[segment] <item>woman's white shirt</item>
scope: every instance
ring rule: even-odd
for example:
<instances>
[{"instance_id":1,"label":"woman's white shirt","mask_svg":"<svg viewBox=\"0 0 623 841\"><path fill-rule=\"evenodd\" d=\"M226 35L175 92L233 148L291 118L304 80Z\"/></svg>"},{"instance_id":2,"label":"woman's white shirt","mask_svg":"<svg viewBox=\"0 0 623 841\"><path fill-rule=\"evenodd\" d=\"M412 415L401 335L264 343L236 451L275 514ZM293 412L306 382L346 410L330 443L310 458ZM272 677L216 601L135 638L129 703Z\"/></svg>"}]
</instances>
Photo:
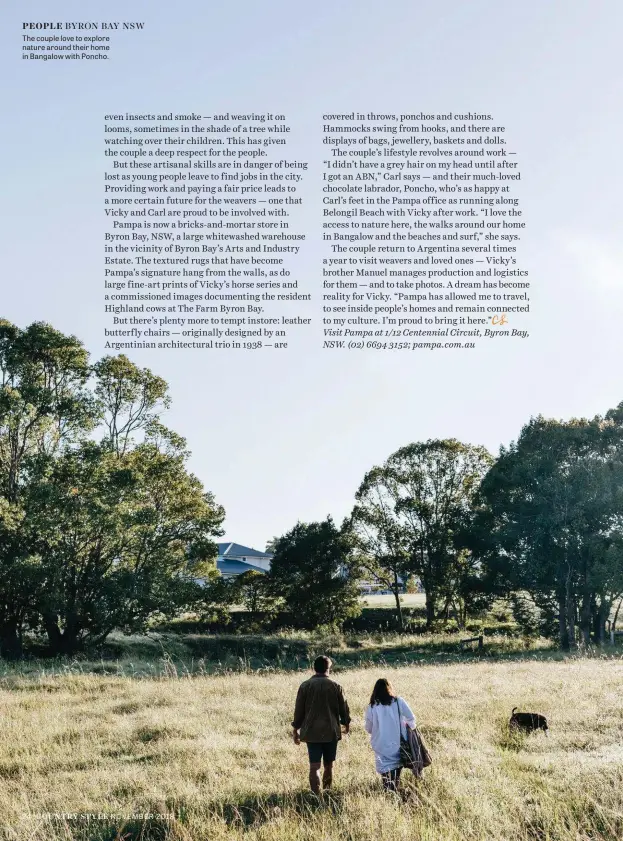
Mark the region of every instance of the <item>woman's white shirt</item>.
<instances>
[{"instance_id":1,"label":"woman's white shirt","mask_svg":"<svg viewBox=\"0 0 623 841\"><path fill-rule=\"evenodd\" d=\"M371 746L375 755L375 764L377 772L383 773L400 767L400 733L403 738L407 738L406 724L413 729L416 725L415 716L404 699L399 697L389 705L377 704L368 706L365 715L365 728L371 737Z\"/></svg>"}]
</instances>

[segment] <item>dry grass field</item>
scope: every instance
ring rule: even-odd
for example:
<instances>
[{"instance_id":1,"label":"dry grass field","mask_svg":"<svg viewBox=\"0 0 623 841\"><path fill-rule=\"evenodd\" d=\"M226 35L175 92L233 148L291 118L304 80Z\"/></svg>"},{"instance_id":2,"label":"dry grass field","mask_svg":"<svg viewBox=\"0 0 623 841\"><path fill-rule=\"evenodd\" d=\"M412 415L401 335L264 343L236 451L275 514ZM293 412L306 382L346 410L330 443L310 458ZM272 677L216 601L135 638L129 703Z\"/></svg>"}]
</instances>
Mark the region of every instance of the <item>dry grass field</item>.
<instances>
[{"instance_id":1,"label":"dry grass field","mask_svg":"<svg viewBox=\"0 0 623 841\"><path fill-rule=\"evenodd\" d=\"M342 741L333 792L317 799L306 791L306 750L290 742L288 726L301 673L143 678L89 674L38 675L6 671L0 681L0 822L2 838L36 841L112 841L116 839L173 839L180 841L414 841L614 841L623 837L623 662L619 659L540 659L511 660L349 670L336 675L346 690L354 720L352 735ZM385 674L413 706L435 761L420 784L406 776L406 800L380 792L361 719L374 679ZM506 724L513 706L540 711L549 717L551 734L511 739Z\"/></svg>"}]
</instances>

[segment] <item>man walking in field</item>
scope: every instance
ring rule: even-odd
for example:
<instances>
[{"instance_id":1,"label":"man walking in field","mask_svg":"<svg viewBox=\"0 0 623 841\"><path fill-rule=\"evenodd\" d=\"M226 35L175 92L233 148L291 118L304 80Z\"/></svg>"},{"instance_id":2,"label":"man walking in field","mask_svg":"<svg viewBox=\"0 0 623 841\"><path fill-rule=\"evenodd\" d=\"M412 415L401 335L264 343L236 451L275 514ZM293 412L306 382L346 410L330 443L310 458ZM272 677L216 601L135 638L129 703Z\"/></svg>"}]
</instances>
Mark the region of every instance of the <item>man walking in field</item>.
<instances>
[{"instance_id":1,"label":"man walking in field","mask_svg":"<svg viewBox=\"0 0 623 841\"><path fill-rule=\"evenodd\" d=\"M342 736L341 724L345 734L349 733L350 718L349 709L341 686L328 676L333 662L326 656L319 656L314 663L314 675L300 685L296 700L294 718L292 722L294 743L298 745L302 741L307 743L309 759L309 779L311 790L318 795L321 787L321 778L320 771L323 763L322 786L325 790L331 787L333 766L336 756L338 742Z\"/></svg>"}]
</instances>

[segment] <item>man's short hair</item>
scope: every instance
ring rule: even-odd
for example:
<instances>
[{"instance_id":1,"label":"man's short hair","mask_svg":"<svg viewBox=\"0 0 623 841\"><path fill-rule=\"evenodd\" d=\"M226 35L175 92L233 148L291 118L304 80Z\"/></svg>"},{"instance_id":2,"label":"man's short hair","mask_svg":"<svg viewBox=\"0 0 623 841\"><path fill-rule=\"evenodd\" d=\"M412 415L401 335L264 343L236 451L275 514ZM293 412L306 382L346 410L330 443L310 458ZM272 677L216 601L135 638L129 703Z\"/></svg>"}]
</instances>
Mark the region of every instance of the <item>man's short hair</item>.
<instances>
[{"instance_id":1,"label":"man's short hair","mask_svg":"<svg viewBox=\"0 0 623 841\"><path fill-rule=\"evenodd\" d=\"M330 658L325 655L321 655L316 658L314 662L314 669L316 673L326 674L332 666L332 662Z\"/></svg>"}]
</instances>

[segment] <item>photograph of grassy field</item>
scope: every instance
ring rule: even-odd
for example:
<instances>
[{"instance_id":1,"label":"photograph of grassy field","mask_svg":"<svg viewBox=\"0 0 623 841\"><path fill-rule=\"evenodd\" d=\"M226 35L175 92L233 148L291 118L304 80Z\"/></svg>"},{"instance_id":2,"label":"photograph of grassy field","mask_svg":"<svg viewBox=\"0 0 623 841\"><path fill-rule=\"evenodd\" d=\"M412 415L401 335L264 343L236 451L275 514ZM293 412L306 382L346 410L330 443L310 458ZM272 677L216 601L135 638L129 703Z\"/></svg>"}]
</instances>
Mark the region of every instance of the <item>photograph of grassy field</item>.
<instances>
[{"instance_id":1,"label":"photograph of grassy field","mask_svg":"<svg viewBox=\"0 0 623 841\"><path fill-rule=\"evenodd\" d=\"M353 729L340 745L334 788L318 798L307 791L306 748L292 744L289 728L296 689L308 672L286 670L212 674L182 669L167 657L154 664L125 660L99 665L79 662L57 669L6 667L0 686L3 737L0 749L0 821L5 839L44 841L111 841L115 839L190 839L194 841L284 841L318 838L334 841L370 841L391 832L391 838L433 841L598 841L613 841L623 835L623 664L620 658L571 658L539 651L496 658L439 661L398 667L384 664L352 669L335 672L351 705ZM435 761L420 782L406 776L404 796L381 792L361 719L375 678L386 675L414 710ZM507 724L514 706L547 714L550 735L512 736Z\"/></svg>"},{"instance_id":2,"label":"photograph of grassy field","mask_svg":"<svg viewBox=\"0 0 623 841\"><path fill-rule=\"evenodd\" d=\"M411 442L366 471L344 520L298 521L259 550L231 541L222 542L226 511L190 468L187 441L159 421L169 405L167 382L121 355L92 362L81 341L41 322L24 329L1 321L0 492L0 838L13 841L372 841L618 841L623 835L623 665L618 622L623 601L623 404L592 420L529 420L514 443L494 457L483 446L448 438ZM342 739L332 788L318 792L317 763L297 739L314 743L307 717L324 713L302 706L292 727L297 689L320 654L331 658L351 709L351 732ZM434 760L419 781L406 769L399 790L383 790L379 774L396 771L402 761L396 730L391 730L392 756L375 745L376 761L364 728L364 712L378 679L388 678L412 710ZM342 699L316 729L322 752L349 719ZM512 710L547 717L549 732L523 733L509 727Z\"/></svg>"}]
</instances>

